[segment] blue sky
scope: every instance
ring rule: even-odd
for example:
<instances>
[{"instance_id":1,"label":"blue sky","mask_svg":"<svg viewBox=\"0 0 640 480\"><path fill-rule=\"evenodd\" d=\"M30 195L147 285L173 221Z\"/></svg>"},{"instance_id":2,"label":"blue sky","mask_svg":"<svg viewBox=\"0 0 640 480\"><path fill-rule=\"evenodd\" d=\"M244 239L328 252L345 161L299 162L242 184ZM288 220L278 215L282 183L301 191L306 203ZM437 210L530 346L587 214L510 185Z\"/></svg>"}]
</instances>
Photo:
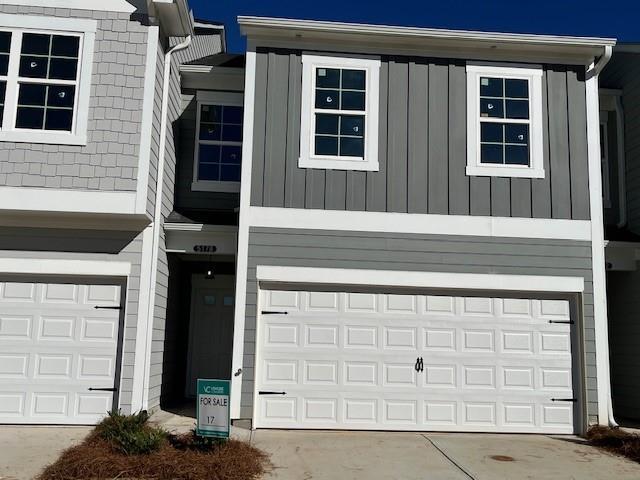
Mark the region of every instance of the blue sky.
<instances>
[{"instance_id":1,"label":"blue sky","mask_svg":"<svg viewBox=\"0 0 640 480\"><path fill-rule=\"evenodd\" d=\"M227 28L228 48L230 52L244 52L245 43L239 32L235 19L239 15L253 15L399 25L512 32L615 37L621 41L640 42L640 4L638 0L440 0L322 0L318 2L307 0L188 0L196 17L224 22Z\"/></svg>"}]
</instances>

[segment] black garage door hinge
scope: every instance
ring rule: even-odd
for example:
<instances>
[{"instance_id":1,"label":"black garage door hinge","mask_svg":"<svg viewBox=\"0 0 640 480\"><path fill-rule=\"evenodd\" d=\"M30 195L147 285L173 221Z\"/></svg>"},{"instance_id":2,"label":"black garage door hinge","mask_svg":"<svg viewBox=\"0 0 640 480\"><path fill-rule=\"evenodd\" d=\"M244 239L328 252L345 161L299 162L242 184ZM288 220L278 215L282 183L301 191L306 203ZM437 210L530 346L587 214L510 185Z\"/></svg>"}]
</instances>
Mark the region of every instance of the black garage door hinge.
<instances>
[{"instance_id":1,"label":"black garage door hinge","mask_svg":"<svg viewBox=\"0 0 640 480\"><path fill-rule=\"evenodd\" d=\"M265 310L261 311L262 316L263 315L286 315L289 313L286 311L270 311Z\"/></svg>"},{"instance_id":2,"label":"black garage door hinge","mask_svg":"<svg viewBox=\"0 0 640 480\"><path fill-rule=\"evenodd\" d=\"M122 306L100 306L96 305L95 307L94 305L94 309L106 309L117 310L121 310L122 308Z\"/></svg>"},{"instance_id":3,"label":"black garage door hinge","mask_svg":"<svg viewBox=\"0 0 640 480\"><path fill-rule=\"evenodd\" d=\"M261 395L286 395L286 392L282 391L281 392L271 391L259 391L258 394Z\"/></svg>"},{"instance_id":4,"label":"black garage door hinge","mask_svg":"<svg viewBox=\"0 0 640 480\"><path fill-rule=\"evenodd\" d=\"M551 401L554 402L570 402L577 403L577 398L552 398Z\"/></svg>"},{"instance_id":5,"label":"black garage door hinge","mask_svg":"<svg viewBox=\"0 0 640 480\"><path fill-rule=\"evenodd\" d=\"M559 320L549 320L548 323L553 324L573 324L576 323L572 320L565 321Z\"/></svg>"},{"instance_id":6,"label":"black garage door hinge","mask_svg":"<svg viewBox=\"0 0 640 480\"><path fill-rule=\"evenodd\" d=\"M117 390L118 389L113 387L111 388L97 388L89 387L88 390L91 391L99 391L112 392L116 392Z\"/></svg>"}]
</instances>

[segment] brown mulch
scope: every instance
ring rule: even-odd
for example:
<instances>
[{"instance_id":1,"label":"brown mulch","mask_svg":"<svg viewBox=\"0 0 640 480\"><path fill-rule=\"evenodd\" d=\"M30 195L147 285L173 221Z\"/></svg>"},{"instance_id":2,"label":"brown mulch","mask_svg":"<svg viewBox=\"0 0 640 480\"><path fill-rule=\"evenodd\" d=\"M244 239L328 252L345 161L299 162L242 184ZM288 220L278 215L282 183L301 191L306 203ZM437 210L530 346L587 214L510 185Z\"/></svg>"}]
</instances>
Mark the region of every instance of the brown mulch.
<instances>
[{"instance_id":1,"label":"brown mulch","mask_svg":"<svg viewBox=\"0 0 640 480\"><path fill-rule=\"evenodd\" d=\"M256 479L263 474L269 463L267 455L245 442L234 440L213 444L207 447L196 443L193 434L172 437L162 445L159 451L144 455L125 455L114 451L110 445L95 434L91 434L82 444L66 450L56 462L46 468L38 478L42 480L132 479L177 480L249 480Z\"/></svg>"},{"instance_id":2,"label":"brown mulch","mask_svg":"<svg viewBox=\"0 0 640 480\"><path fill-rule=\"evenodd\" d=\"M595 426L590 428L587 433L586 437L590 444L616 454L624 456L632 460L640 463L640 435L628 432L620 428L613 428L602 426Z\"/></svg>"}]
</instances>

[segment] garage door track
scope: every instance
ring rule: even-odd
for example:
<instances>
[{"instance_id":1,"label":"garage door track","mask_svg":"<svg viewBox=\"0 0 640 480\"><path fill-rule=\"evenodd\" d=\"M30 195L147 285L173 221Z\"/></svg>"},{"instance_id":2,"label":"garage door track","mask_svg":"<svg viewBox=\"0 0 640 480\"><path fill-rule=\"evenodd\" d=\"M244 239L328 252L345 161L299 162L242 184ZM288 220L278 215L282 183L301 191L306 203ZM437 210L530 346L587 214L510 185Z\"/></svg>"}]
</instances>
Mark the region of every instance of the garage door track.
<instances>
[{"instance_id":1,"label":"garage door track","mask_svg":"<svg viewBox=\"0 0 640 480\"><path fill-rule=\"evenodd\" d=\"M614 456L585 444L581 439L569 436L555 437L536 435L513 435L359 432L259 430L252 435L254 444L270 454L273 468L265 479L292 480L346 480L355 479L378 480L386 479L419 480L516 480L524 479L549 480L575 479L586 480L609 478L620 480L640 479L640 465L620 457Z\"/></svg>"}]
</instances>

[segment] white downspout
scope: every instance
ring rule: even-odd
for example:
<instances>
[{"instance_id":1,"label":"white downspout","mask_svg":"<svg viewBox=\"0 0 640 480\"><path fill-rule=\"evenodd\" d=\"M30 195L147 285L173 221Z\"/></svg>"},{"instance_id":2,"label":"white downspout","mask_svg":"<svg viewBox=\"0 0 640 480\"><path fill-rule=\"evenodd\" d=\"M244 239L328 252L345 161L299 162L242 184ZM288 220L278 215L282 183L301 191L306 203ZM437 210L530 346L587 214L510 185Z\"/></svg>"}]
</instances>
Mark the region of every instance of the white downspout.
<instances>
[{"instance_id":1,"label":"white downspout","mask_svg":"<svg viewBox=\"0 0 640 480\"><path fill-rule=\"evenodd\" d=\"M618 427L613 415L611 391L607 310L605 261L604 250L604 229L600 148L599 104L598 91L598 76L609 61L613 52L613 46L606 45L602 56L586 71L586 88L589 168L590 200L591 211L593 279L594 310L596 337L596 362L599 414L599 420L601 424L606 413L609 427Z\"/></svg>"},{"instance_id":2,"label":"white downspout","mask_svg":"<svg viewBox=\"0 0 640 480\"><path fill-rule=\"evenodd\" d=\"M152 341L158 261L160 236L162 225L162 196L163 192L166 148L166 135L168 119L168 108L169 86L172 54L188 47L191 43L192 35L188 35L184 41L172 47L166 52L164 62L162 97L161 108L161 121L159 137L159 154L157 171L152 238L152 251L151 272L148 286L149 296L149 301L147 315L147 326L144 351L145 367L143 383L142 409L148 409L150 370L150 354Z\"/></svg>"},{"instance_id":3,"label":"white downspout","mask_svg":"<svg viewBox=\"0 0 640 480\"><path fill-rule=\"evenodd\" d=\"M625 142L625 130L624 113L621 96L617 95L615 98L616 103L615 107L616 113L617 146L618 176L619 204L619 220L617 224L617 228L622 228L626 225L627 221L626 188L626 165Z\"/></svg>"}]
</instances>

